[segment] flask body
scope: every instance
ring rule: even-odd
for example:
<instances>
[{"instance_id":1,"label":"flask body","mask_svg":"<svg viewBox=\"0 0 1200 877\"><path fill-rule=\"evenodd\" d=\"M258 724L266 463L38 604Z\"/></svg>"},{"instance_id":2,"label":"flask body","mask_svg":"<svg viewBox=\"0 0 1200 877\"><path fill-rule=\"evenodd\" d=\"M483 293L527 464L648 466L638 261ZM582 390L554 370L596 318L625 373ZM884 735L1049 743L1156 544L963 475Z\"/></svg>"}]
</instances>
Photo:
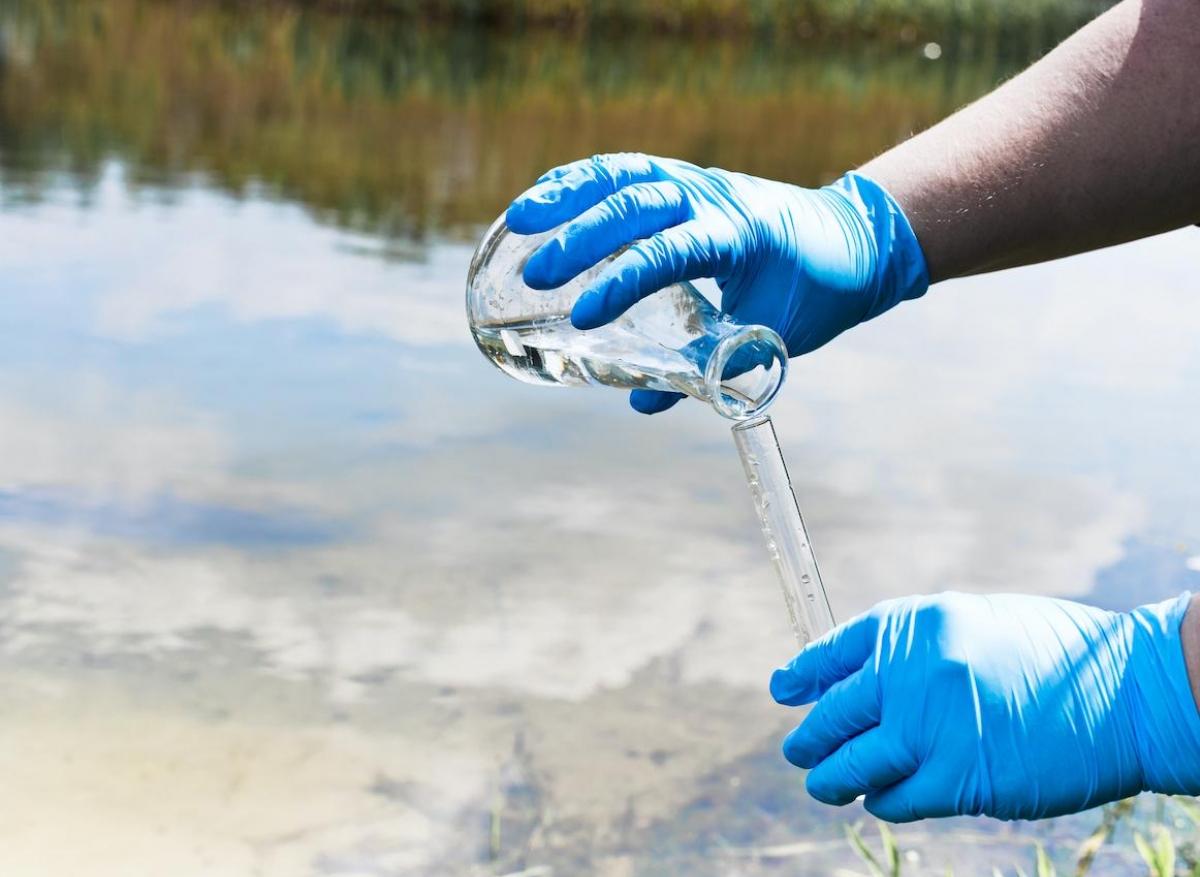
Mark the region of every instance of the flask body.
<instances>
[{"instance_id":1,"label":"flask body","mask_svg":"<svg viewBox=\"0 0 1200 877\"><path fill-rule=\"evenodd\" d=\"M510 376L532 384L570 386L596 385L681 392L710 403L721 415L740 420L760 413L772 402L788 369L786 349L778 334L767 327L742 325L715 308L690 282L673 284L635 304L613 323L585 332L571 326L569 315L576 298L599 276L613 256L552 291L530 290L521 276L527 259L555 232L518 236L507 229L501 216L488 230L472 258L467 281L467 315L474 339L485 356Z\"/></svg>"}]
</instances>

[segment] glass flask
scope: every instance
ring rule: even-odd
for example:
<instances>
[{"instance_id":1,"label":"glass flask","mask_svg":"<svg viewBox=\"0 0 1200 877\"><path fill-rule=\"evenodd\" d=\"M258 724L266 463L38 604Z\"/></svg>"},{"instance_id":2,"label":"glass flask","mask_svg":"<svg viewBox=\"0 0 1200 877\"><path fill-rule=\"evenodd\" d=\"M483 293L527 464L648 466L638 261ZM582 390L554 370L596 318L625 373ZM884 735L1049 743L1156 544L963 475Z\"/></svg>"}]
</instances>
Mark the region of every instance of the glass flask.
<instances>
[{"instance_id":1,"label":"glass flask","mask_svg":"<svg viewBox=\"0 0 1200 877\"><path fill-rule=\"evenodd\" d=\"M681 392L711 404L721 415L738 421L757 415L772 402L787 373L787 352L781 337L770 328L740 324L716 308L689 282L676 283L638 302L611 324L584 332L573 328L568 317L575 301L615 256L610 257L555 290L531 290L521 276L528 258L555 232L518 236L507 229L502 215L489 229L473 255L468 274L466 301L469 324L478 347L491 361L510 376L532 384L574 386L597 385Z\"/></svg>"}]
</instances>

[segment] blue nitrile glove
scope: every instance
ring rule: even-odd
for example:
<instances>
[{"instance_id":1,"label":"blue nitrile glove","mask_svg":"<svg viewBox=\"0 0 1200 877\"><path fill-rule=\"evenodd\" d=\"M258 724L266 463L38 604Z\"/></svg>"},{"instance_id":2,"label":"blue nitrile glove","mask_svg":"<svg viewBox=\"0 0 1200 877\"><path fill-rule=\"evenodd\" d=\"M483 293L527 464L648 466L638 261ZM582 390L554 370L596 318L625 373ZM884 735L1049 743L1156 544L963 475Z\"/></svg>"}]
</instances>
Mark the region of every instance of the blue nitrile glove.
<instances>
[{"instance_id":1,"label":"blue nitrile glove","mask_svg":"<svg viewBox=\"0 0 1200 877\"><path fill-rule=\"evenodd\" d=\"M570 318L577 329L592 329L612 321L638 300L677 281L714 277L722 290L722 308L743 323L767 325L779 332L793 357L813 350L848 329L926 291L929 282L924 255L901 208L877 182L853 172L829 186L814 190L716 169L704 169L682 161L639 154L598 155L551 170L510 205L505 220L512 231L523 234L543 232L570 221L529 259L523 273L526 284L536 289L553 289L630 243L634 245L614 261L576 303ZM636 389L630 398L634 408L647 414L665 410L683 395Z\"/></svg>"},{"instance_id":2,"label":"blue nitrile glove","mask_svg":"<svg viewBox=\"0 0 1200 877\"><path fill-rule=\"evenodd\" d=\"M1189 685L1179 631L1191 595L1119 614L1051 598L1011 595L979 596L949 593L884 602L811 644L771 678L771 693L783 705L817 704L782 746L788 761L810 770L806 788L820 801L841 806L864 794L866 810L884 820L900 822L938 816L984 814L1006 819L1034 819L1077 811L1148 790L1172 794L1200 792L1200 718Z\"/></svg>"}]
</instances>

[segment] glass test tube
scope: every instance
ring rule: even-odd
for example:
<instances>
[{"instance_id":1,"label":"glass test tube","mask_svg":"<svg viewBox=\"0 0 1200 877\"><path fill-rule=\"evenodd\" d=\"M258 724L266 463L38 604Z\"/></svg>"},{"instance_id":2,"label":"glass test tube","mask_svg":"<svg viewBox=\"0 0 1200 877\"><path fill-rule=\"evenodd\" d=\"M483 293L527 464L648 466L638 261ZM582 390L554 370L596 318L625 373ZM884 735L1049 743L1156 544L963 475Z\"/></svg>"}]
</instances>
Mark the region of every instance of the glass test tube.
<instances>
[{"instance_id":1,"label":"glass test tube","mask_svg":"<svg viewBox=\"0 0 1200 877\"><path fill-rule=\"evenodd\" d=\"M733 425L732 433L741 458L771 559L782 588L792 627L801 647L831 629L834 621L816 561L792 487L771 419L761 416Z\"/></svg>"}]
</instances>

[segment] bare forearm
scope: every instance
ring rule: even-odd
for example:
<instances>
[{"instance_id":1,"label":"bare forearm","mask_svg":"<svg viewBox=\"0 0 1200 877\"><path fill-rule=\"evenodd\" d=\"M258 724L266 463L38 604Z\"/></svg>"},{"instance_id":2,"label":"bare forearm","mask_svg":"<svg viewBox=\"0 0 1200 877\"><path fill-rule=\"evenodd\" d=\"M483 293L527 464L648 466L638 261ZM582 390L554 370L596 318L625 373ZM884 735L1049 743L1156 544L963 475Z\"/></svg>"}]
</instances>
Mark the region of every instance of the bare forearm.
<instances>
[{"instance_id":1,"label":"bare forearm","mask_svg":"<svg viewBox=\"0 0 1200 877\"><path fill-rule=\"evenodd\" d=\"M1192 598L1182 624L1181 631L1181 641L1191 689L1198 708L1200 710L1200 594Z\"/></svg>"},{"instance_id":2,"label":"bare forearm","mask_svg":"<svg viewBox=\"0 0 1200 877\"><path fill-rule=\"evenodd\" d=\"M1200 0L1124 0L1020 75L972 105L867 164L862 170L882 183L905 209L925 252L933 281L1030 263L1120 243L1200 221Z\"/></svg>"}]
</instances>

